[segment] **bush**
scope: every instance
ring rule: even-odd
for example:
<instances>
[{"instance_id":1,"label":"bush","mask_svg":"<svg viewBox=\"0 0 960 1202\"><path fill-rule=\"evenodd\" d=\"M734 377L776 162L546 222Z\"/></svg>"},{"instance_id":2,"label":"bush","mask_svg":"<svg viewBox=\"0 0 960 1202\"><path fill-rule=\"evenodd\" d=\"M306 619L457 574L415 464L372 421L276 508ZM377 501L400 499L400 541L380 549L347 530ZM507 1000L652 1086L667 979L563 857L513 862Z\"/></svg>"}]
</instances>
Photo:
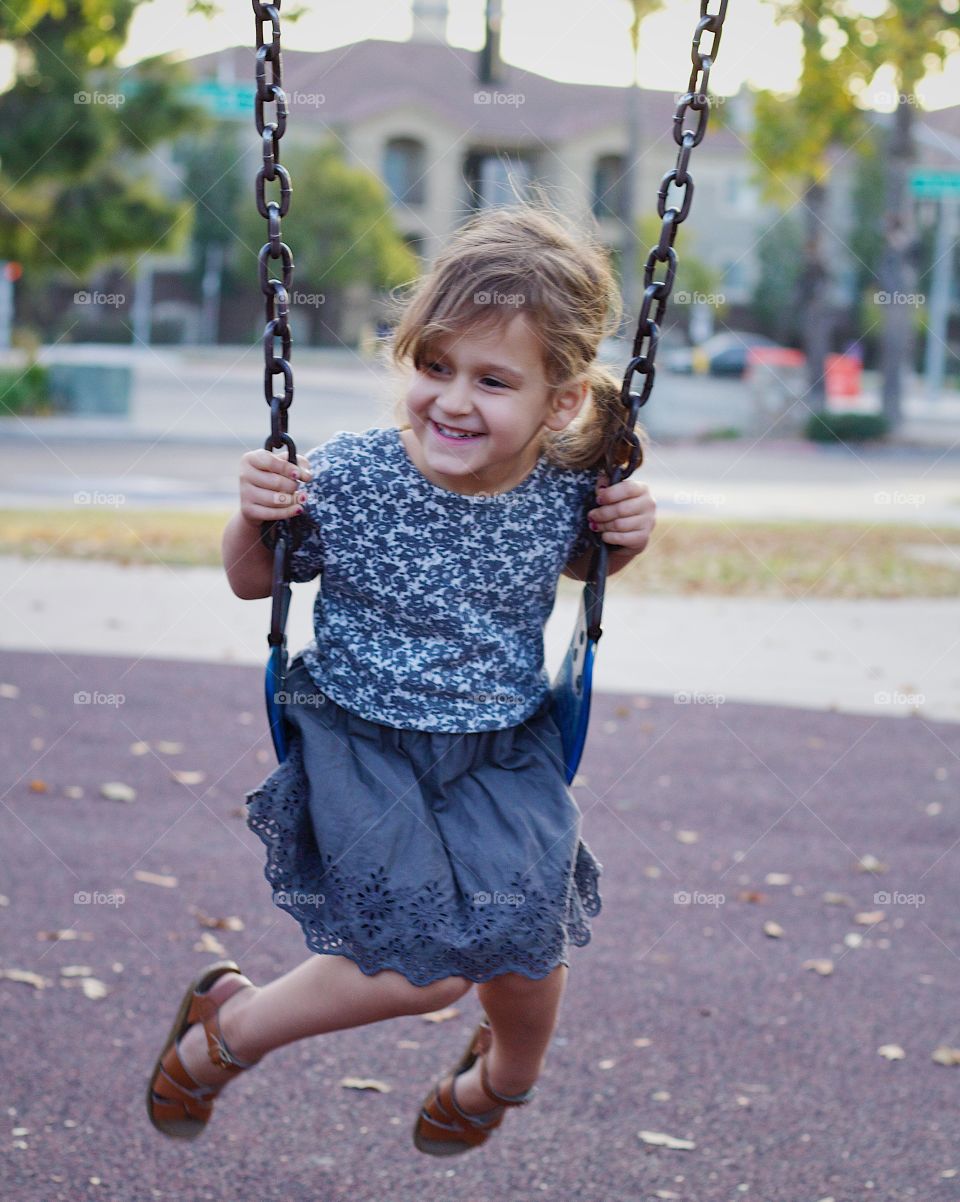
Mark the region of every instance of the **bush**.
<instances>
[{"instance_id":1,"label":"bush","mask_svg":"<svg viewBox=\"0 0 960 1202\"><path fill-rule=\"evenodd\" d=\"M806 424L804 433L808 439L820 442L840 441L844 442L859 441L885 437L889 431L888 421L881 415L852 412L812 414Z\"/></svg>"},{"instance_id":2,"label":"bush","mask_svg":"<svg viewBox=\"0 0 960 1202\"><path fill-rule=\"evenodd\" d=\"M25 370L9 369L0 369L0 416L9 416L19 414L42 414L50 412L51 405L49 391L48 368L35 363Z\"/></svg>"}]
</instances>

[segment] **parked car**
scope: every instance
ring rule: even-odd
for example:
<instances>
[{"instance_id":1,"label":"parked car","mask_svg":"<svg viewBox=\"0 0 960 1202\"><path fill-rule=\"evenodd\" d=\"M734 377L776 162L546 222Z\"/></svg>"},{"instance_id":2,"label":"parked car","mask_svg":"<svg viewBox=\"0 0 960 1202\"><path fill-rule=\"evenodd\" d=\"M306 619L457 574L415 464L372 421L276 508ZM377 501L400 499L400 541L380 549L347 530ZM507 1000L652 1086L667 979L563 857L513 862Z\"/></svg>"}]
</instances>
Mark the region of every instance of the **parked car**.
<instances>
[{"instance_id":1,"label":"parked car","mask_svg":"<svg viewBox=\"0 0 960 1202\"><path fill-rule=\"evenodd\" d=\"M739 377L744 374L747 364L747 352L752 347L775 347L779 344L762 334L730 331L717 334L695 347L677 349L665 357L665 364L668 370L683 374L708 374L718 376Z\"/></svg>"}]
</instances>

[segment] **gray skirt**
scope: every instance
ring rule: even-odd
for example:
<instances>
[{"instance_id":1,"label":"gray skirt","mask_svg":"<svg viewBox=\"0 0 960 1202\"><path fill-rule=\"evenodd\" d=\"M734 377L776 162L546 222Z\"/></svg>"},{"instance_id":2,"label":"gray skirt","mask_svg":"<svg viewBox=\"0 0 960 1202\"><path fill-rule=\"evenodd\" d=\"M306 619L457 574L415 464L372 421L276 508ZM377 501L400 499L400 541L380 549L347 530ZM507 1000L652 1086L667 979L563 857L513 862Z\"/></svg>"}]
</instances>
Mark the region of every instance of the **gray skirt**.
<instances>
[{"instance_id":1,"label":"gray skirt","mask_svg":"<svg viewBox=\"0 0 960 1202\"><path fill-rule=\"evenodd\" d=\"M286 674L288 756L257 788L246 793L247 823L266 845L265 877L273 889L273 902L299 921L310 950L347 956L367 975L393 968L418 986L455 974L479 982L508 971L539 979L567 960L569 944L585 945L591 937L589 920L602 908L597 885L602 868L580 836L581 812L563 777L560 734L549 712L549 697L528 721L505 729L455 734L398 728L369 721L322 694L298 654Z\"/></svg>"}]
</instances>

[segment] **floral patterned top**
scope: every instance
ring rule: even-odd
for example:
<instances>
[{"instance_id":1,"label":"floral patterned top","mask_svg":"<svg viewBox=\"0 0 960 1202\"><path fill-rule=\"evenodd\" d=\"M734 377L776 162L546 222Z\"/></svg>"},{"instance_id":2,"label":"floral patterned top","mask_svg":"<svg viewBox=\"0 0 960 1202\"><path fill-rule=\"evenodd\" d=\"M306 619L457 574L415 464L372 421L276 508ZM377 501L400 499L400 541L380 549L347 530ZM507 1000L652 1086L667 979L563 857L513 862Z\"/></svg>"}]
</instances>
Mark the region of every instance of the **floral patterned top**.
<instances>
[{"instance_id":1,"label":"floral patterned top","mask_svg":"<svg viewBox=\"0 0 960 1202\"><path fill-rule=\"evenodd\" d=\"M314 641L302 650L303 660L314 683L337 704L372 721L395 727L454 733L507 728L535 714L551 687L544 664L543 628L553 608L559 576L565 566L593 543L585 512L595 506L596 469L574 471L558 468L543 457L520 484L505 493L467 495L447 490L427 480L408 455L398 426L340 433L306 453L315 476L306 485L305 517L312 523L301 546L291 555L291 581L304 582L322 576L314 607Z\"/></svg>"}]
</instances>

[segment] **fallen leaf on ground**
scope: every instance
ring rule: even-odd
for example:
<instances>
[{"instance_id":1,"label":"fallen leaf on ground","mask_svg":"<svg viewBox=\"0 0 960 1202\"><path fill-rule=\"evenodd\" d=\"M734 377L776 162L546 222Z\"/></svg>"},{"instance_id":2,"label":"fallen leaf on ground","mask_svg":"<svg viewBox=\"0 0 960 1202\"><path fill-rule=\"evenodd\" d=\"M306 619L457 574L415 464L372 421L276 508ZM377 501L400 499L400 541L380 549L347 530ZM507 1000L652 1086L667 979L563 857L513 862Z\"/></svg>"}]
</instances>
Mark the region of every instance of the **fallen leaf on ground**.
<instances>
[{"instance_id":1,"label":"fallen leaf on ground","mask_svg":"<svg viewBox=\"0 0 960 1202\"><path fill-rule=\"evenodd\" d=\"M206 772L202 770L175 770L171 772L171 778L180 783L186 785L192 785L201 783L206 778Z\"/></svg>"},{"instance_id":2,"label":"fallen leaf on ground","mask_svg":"<svg viewBox=\"0 0 960 1202\"><path fill-rule=\"evenodd\" d=\"M939 815L942 810L942 805L938 802L931 802L925 807L925 811L928 815L933 816Z\"/></svg>"},{"instance_id":3,"label":"fallen leaf on ground","mask_svg":"<svg viewBox=\"0 0 960 1202\"><path fill-rule=\"evenodd\" d=\"M427 1022L436 1023L446 1021L458 1016L460 1012L456 1007L449 1007L421 1015L422 1020Z\"/></svg>"},{"instance_id":4,"label":"fallen leaf on ground","mask_svg":"<svg viewBox=\"0 0 960 1202\"><path fill-rule=\"evenodd\" d=\"M676 833L676 839L682 843L687 844L696 843L699 839L699 832L691 830L678 830Z\"/></svg>"},{"instance_id":5,"label":"fallen leaf on ground","mask_svg":"<svg viewBox=\"0 0 960 1202\"><path fill-rule=\"evenodd\" d=\"M652 1040L645 1037L640 1037L633 1040L633 1046L640 1047L646 1047L652 1045Z\"/></svg>"},{"instance_id":6,"label":"fallen leaf on ground","mask_svg":"<svg viewBox=\"0 0 960 1202\"><path fill-rule=\"evenodd\" d=\"M93 971L91 967L83 965L69 965L60 967L60 974L64 977L79 977L92 975Z\"/></svg>"},{"instance_id":7,"label":"fallen leaf on ground","mask_svg":"<svg viewBox=\"0 0 960 1202\"><path fill-rule=\"evenodd\" d=\"M61 981L62 986L79 986L84 995L92 1000L98 1000L106 996L109 991L101 981L90 976L83 976L75 978L68 978Z\"/></svg>"},{"instance_id":8,"label":"fallen leaf on ground","mask_svg":"<svg viewBox=\"0 0 960 1202\"><path fill-rule=\"evenodd\" d=\"M387 1093L391 1092L392 1087L385 1083L375 1079L348 1076L341 1079L339 1083L342 1087L363 1090L370 1090L383 1093Z\"/></svg>"},{"instance_id":9,"label":"fallen leaf on ground","mask_svg":"<svg viewBox=\"0 0 960 1202\"><path fill-rule=\"evenodd\" d=\"M417 1041L406 1039L401 1039L397 1041L397 1047L404 1049L419 1049L421 1044Z\"/></svg>"},{"instance_id":10,"label":"fallen leaf on ground","mask_svg":"<svg viewBox=\"0 0 960 1202\"><path fill-rule=\"evenodd\" d=\"M877 1049L879 1054L890 1060L897 1060L905 1058L905 1052L903 1048L895 1044L883 1045Z\"/></svg>"},{"instance_id":11,"label":"fallen leaf on ground","mask_svg":"<svg viewBox=\"0 0 960 1202\"><path fill-rule=\"evenodd\" d=\"M162 754L174 755L180 753L183 749L183 743L172 741L165 741L161 740L155 744L156 750Z\"/></svg>"},{"instance_id":12,"label":"fallen leaf on ground","mask_svg":"<svg viewBox=\"0 0 960 1202\"><path fill-rule=\"evenodd\" d=\"M766 874L765 881L768 885L785 885L790 883L792 878L790 874L777 872L770 872Z\"/></svg>"},{"instance_id":13,"label":"fallen leaf on ground","mask_svg":"<svg viewBox=\"0 0 960 1202\"><path fill-rule=\"evenodd\" d=\"M28 984L37 989L41 989L52 985L53 981L27 970L23 970L15 969L8 969L0 970L0 978L6 979L20 983Z\"/></svg>"},{"instance_id":14,"label":"fallen leaf on ground","mask_svg":"<svg viewBox=\"0 0 960 1202\"><path fill-rule=\"evenodd\" d=\"M130 745L129 750L131 754L139 756L149 753L150 748L150 744L145 741L139 741Z\"/></svg>"},{"instance_id":15,"label":"fallen leaf on ground","mask_svg":"<svg viewBox=\"0 0 960 1202\"><path fill-rule=\"evenodd\" d=\"M199 941L193 945L193 950L207 952L217 955L226 955L227 950L219 940L209 932L205 931L201 936Z\"/></svg>"},{"instance_id":16,"label":"fallen leaf on ground","mask_svg":"<svg viewBox=\"0 0 960 1202\"><path fill-rule=\"evenodd\" d=\"M49 790L46 782L41 779L34 779L29 782L29 790L34 793L47 793Z\"/></svg>"},{"instance_id":17,"label":"fallen leaf on ground","mask_svg":"<svg viewBox=\"0 0 960 1202\"><path fill-rule=\"evenodd\" d=\"M827 891L822 894L822 899L826 904L837 905L852 905L854 900L844 893Z\"/></svg>"},{"instance_id":18,"label":"fallen leaf on ground","mask_svg":"<svg viewBox=\"0 0 960 1202\"><path fill-rule=\"evenodd\" d=\"M0 682L0 698L13 699L18 698L20 693L19 687L11 683Z\"/></svg>"},{"instance_id":19,"label":"fallen leaf on ground","mask_svg":"<svg viewBox=\"0 0 960 1202\"><path fill-rule=\"evenodd\" d=\"M939 1045L932 1054L932 1059L939 1064L950 1066L960 1064L960 1048L953 1048L946 1045Z\"/></svg>"},{"instance_id":20,"label":"fallen leaf on ground","mask_svg":"<svg viewBox=\"0 0 960 1202\"><path fill-rule=\"evenodd\" d=\"M245 929L243 921L238 916L231 916L220 918L215 918L207 915L197 907L191 907L200 925L212 929L219 929L235 931L241 931Z\"/></svg>"},{"instance_id":21,"label":"fallen leaf on ground","mask_svg":"<svg viewBox=\"0 0 960 1202\"><path fill-rule=\"evenodd\" d=\"M93 938L93 934L88 932L81 932L74 929L61 929L52 931L41 931L37 932L37 939L47 941L69 941L74 940L91 941Z\"/></svg>"},{"instance_id":22,"label":"fallen leaf on ground","mask_svg":"<svg viewBox=\"0 0 960 1202\"><path fill-rule=\"evenodd\" d=\"M778 938L783 936L784 932L782 927L777 923L771 920L767 920L763 925L763 932L770 937Z\"/></svg>"},{"instance_id":23,"label":"fallen leaf on ground","mask_svg":"<svg viewBox=\"0 0 960 1202\"><path fill-rule=\"evenodd\" d=\"M135 870L133 876L138 880L147 883L169 888L175 888L178 884L178 879L171 875L153 873L145 870Z\"/></svg>"},{"instance_id":24,"label":"fallen leaf on ground","mask_svg":"<svg viewBox=\"0 0 960 1202\"><path fill-rule=\"evenodd\" d=\"M84 790L81 786L75 785L68 785L63 787L63 795L69 799L81 799L84 795Z\"/></svg>"},{"instance_id":25,"label":"fallen leaf on ground","mask_svg":"<svg viewBox=\"0 0 960 1202\"><path fill-rule=\"evenodd\" d=\"M681 1150L691 1150L695 1148L695 1142L678 1138L666 1134L645 1130L640 1130L639 1135L640 1139L647 1144Z\"/></svg>"},{"instance_id":26,"label":"fallen leaf on ground","mask_svg":"<svg viewBox=\"0 0 960 1202\"><path fill-rule=\"evenodd\" d=\"M608 1070L614 1067L616 1063L616 1059L600 1059L597 1067L602 1070Z\"/></svg>"},{"instance_id":27,"label":"fallen leaf on ground","mask_svg":"<svg viewBox=\"0 0 960 1202\"><path fill-rule=\"evenodd\" d=\"M123 802L133 802L136 797L136 792L134 788L122 782L108 782L100 786L100 795L109 800Z\"/></svg>"},{"instance_id":28,"label":"fallen leaf on ground","mask_svg":"<svg viewBox=\"0 0 960 1202\"><path fill-rule=\"evenodd\" d=\"M879 911L857 913L854 917L854 922L861 925L873 925L882 921L885 917L885 912L881 910Z\"/></svg>"},{"instance_id":29,"label":"fallen leaf on ground","mask_svg":"<svg viewBox=\"0 0 960 1202\"><path fill-rule=\"evenodd\" d=\"M820 975L832 975L834 968L833 960L828 959L810 959L802 963L802 969L811 969L815 971Z\"/></svg>"},{"instance_id":30,"label":"fallen leaf on ground","mask_svg":"<svg viewBox=\"0 0 960 1202\"><path fill-rule=\"evenodd\" d=\"M857 932L849 932L844 937L843 941L846 946L853 948L861 946L863 942L863 936Z\"/></svg>"},{"instance_id":31,"label":"fallen leaf on ground","mask_svg":"<svg viewBox=\"0 0 960 1202\"><path fill-rule=\"evenodd\" d=\"M766 900L766 895L757 890L745 889L738 892L738 899L745 902L758 903Z\"/></svg>"},{"instance_id":32,"label":"fallen leaf on ground","mask_svg":"<svg viewBox=\"0 0 960 1202\"><path fill-rule=\"evenodd\" d=\"M858 871L879 873L887 870L889 866L881 861L872 854L868 853L861 857L857 864Z\"/></svg>"}]
</instances>

